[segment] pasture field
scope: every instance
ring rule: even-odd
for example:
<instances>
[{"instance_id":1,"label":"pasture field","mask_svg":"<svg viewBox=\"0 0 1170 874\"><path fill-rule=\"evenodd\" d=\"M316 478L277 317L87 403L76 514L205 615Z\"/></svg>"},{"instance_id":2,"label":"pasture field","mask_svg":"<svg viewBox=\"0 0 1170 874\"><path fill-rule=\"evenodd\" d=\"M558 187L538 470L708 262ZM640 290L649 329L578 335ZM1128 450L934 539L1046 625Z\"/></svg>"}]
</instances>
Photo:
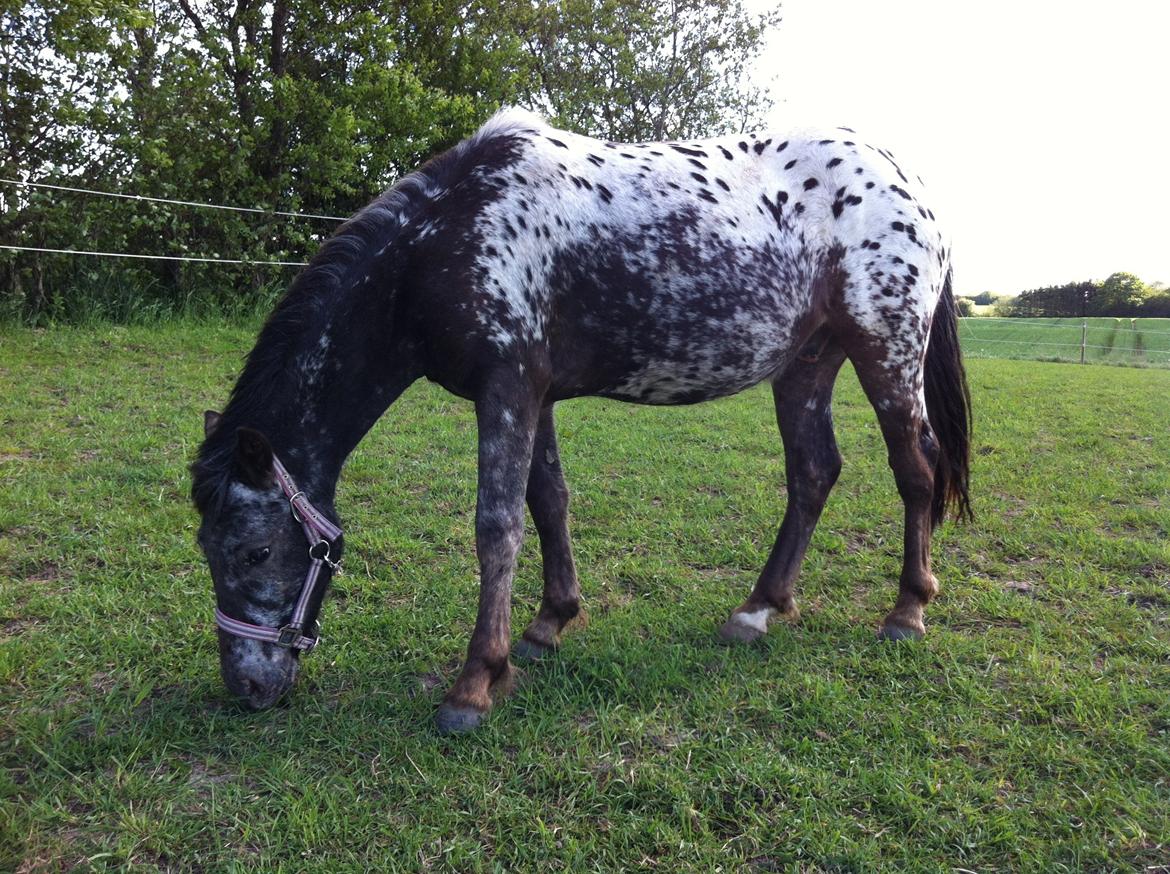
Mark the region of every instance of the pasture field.
<instances>
[{"instance_id":1,"label":"pasture field","mask_svg":"<svg viewBox=\"0 0 1170 874\"><path fill-rule=\"evenodd\" d=\"M255 328L193 325L0 332L0 870L388 871L1170 871L1170 371L974 359L968 363L975 406L974 526L946 526L935 540L935 569L943 585L921 644L879 644L873 631L895 596L902 514L873 415L848 368L839 382L835 414L846 466L814 539L798 594L804 617L749 647L721 646L714 631L751 588L784 509L782 454L766 389L690 409L652 409L584 399L557 408L579 568L589 620L551 661L527 667L517 690L475 735L444 739L433 731L432 715L464 652L476 605L473 523L475 431L471 407L424 383L412 388L359 447L343 476L338 501L348 537L346 568L324 610L324 638L287 703L265 713L247 713L225 695L218 676L209 578L195 545L186 469L201 433L201 410L222 403ZM515 586L515 634L533 614L541 587L537 548L530 530Z\"/></svg>"},{"instance_id":2,"label":"pasture field","mask_svg":"<svg viewBox=\"0 0 1170 874\"><path fill-rule=\"evenodd\" d=\"M1082 320L1078 318L993 318L975 317L960 319L960 335L964 352L971 357L980 357L1058 361L1079 361L1082 335ZM1170 367L1170 318L1120 318L1087 318L1086 362L1151 367Z\"/></svg>"}]
</instances>

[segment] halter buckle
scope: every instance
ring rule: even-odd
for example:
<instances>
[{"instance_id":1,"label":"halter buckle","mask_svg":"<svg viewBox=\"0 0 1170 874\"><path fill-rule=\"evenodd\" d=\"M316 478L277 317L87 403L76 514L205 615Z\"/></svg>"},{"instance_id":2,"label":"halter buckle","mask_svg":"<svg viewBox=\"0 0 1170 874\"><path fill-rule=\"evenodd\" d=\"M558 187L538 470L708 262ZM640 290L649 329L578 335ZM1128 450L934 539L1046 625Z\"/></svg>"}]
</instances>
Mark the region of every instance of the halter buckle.
<instances>
[{"instance_id":1,"label":"halter buckle","mask_svg":"<svg viewBox=\"0 0 1170 874\"><path fill-rule=\"evenodd\" d=\"M296 626L290 625L286 625L279 629L278 634L278 638L275 642L276 645L286 649L292 647L301 636L302 629Z\"/></svg>"}]
</instances>

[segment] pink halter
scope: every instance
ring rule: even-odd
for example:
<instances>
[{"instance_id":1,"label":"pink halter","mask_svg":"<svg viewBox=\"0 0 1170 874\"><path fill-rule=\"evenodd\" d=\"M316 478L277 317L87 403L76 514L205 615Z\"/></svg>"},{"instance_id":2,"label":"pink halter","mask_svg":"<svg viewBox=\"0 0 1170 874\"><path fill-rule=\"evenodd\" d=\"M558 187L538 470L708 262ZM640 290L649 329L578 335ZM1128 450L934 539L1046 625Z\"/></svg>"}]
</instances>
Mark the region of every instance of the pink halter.
<instances>
[{"instance_id":1,"label":"pink halter","mask_svg":"<svg viewBox=\"0 0 1170 874\"><path fill-rule=\"evenodd\" d=\"M306 613L318 583L322 568L327 564L335 575L341 572L341 564L330 559L330 546L342 535L342 531L315 508L298 488L286 468L274 456L273 463L276 477L289 503L293 516L302 526L309 545L310 566L290 622L280 628L256 625L229 617L216 606L215 619L218 628L239 637L274 644L281 647L309 652L320 642L320 623L315 621L311 636L303 633Z\"/></svg>"}]
</instances>

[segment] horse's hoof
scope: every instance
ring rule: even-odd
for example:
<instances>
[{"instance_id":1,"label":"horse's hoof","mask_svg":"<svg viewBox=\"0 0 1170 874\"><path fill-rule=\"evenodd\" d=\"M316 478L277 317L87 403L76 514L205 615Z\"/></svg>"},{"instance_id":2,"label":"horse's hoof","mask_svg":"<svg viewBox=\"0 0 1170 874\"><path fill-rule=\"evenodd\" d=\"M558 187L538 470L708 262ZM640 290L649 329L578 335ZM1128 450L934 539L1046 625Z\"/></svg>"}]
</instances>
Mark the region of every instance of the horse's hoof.
<instances>
[{"instance_id":1,"label":"horse's hoof","mask_svg":"<svg viewBox=\"0 0 1170 874\"><path fill-rule=\"evenodd\" d=\"M767 631L769 621L778 613L773 607L763 607L752 610L738 609L719 629L719 635L725 642L736 643L751 643L762 637Z\"/></svg>"},{"instance_id":2,"label":"horse's hoof","mask_svg":"<svg viewBox=\"0 0 1170 874\"><path fill-rule=\"evenodd\" d=\"M734 616L719 628L718 634L722 641L729 643L751 643L763 637L765 632L751 626L738 622Z\"/></svg>"},{"instance_id":3,"label":"horse's hoof","mask_svg":"<svg viewBox=\"0 0 1170 874\"><path fill-rule=\"evenodd\" d=\"M910 627L887 623L882 626L878 633L879 640L890 641L895 641L910 640L914 641L923 639L925 635L925 628L920 628Z\"/></svg>"},{"instance_id":4,"label":"horse's hoof","mask_svg":"<svg viewBox=\"0 0 1170 874\"><path fill-rule=\"evenodd\" d=\"M486 711L479 711L472 708L443 703L439 708L436 714L436 726L440 734L446 735L467 733L479 727L487 716Z\"/></svg>"},{"instance_id":5,"label":"horse's hoof","mask_svg":"<svg viewBox=\"0 0 1170 874\"><path fill-rule=\"evenodd\" d=\"M555 648L531 641L522 637L515 645L513 649L513 655L519 658L534 661L538 661L547 658L556 652Z\"/></svg>"}]
</instances>

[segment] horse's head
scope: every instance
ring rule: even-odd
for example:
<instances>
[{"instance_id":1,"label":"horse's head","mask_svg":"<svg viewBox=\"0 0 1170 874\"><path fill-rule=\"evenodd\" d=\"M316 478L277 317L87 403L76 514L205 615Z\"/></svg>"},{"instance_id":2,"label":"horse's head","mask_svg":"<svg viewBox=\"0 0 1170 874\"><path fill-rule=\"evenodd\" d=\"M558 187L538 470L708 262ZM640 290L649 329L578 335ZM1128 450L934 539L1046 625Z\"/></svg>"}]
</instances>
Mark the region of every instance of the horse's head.
<instances>
[{"instance_id":1,"label":"horse's head","mask_svg":"<svg viewBox=\"0 0 1170 874\"><path fill-rule=\"evenodd\" d=\"M222 677L228 689L256 710L273 705L292 685L298 672L298 655L316 643L315 621L329 575L340 552L339 531L325 539L302 520L319 512L299 494L295 515L291 500L296 488L276 457L266 437L255 429L237 429L226 482L221 482L213 505L196 500L203 517L197 539L211 570L217 607L216 617ZM219 425L219 414L205 413L205 434L210 438ZM196 464L196 490L201 475Z\"/></svg>"}]
</instances>

